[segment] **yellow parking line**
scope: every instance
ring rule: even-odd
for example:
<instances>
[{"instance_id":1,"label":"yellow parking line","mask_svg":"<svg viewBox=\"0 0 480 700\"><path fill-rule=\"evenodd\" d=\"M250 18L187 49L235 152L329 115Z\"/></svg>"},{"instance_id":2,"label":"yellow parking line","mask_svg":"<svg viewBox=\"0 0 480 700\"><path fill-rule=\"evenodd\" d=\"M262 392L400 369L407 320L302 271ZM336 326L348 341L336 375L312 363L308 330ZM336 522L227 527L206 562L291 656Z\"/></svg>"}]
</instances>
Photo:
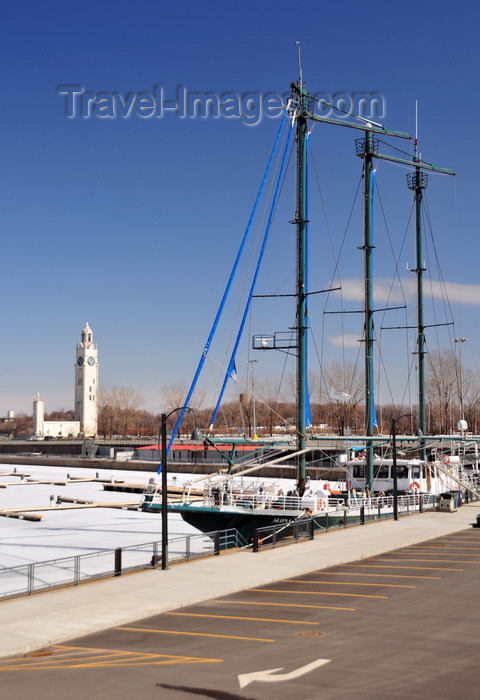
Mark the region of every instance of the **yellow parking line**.
<instances>
[{"instance_id":1,"label":"yellow parking line","mask_svg":"<svg viewBox=\"0 0 480 700\"><path fill-rule=\"evenodd\" d=\"M360 573L362 572L331 572L326 571L322 572L318 572L318 575L329 575L362 576L376 577L399 578L419 579L434 580L442 580L442 577L438 576L420 576L416 575L394 574Z\"/></svg>"},{"instance_id":2,"label":"yellow parking line","mask_svg":"<svg viewBox=\"0 0 480 700\"><path fill-rule=\"evenodd\" d=\"M401 565L393 566L385 565L363 564L345 564L341 566L351 566L369 568L383 568L396 569L421 570L425 570L448 571L464 571L464 569L449 568L431 567L421 567L399 566Z\"/></svg>"},{"instance_id":3,"label":"yellow parking line","mask_svg":"<svg viewBox=\"0 0 480 700\"><path fill-rule=\"evenodd\" d=\"M165 654L142 653L119 650L110 650L90 648L63 646L59 645L52 647L50 655L41 657L26 657L19 659L0 662L0 671L31 671L59 669L101 668L106 667L160 665L194 663L221 663L224 659L214 659L198 657L177 656Z\"/></svg>"},{"instance_id":4,"label":"yellow parking line","mask_svg":"<svg viewBox=\"0 0 480 700\"><path fill-rule=\"evenodd\" d=\"M266 606L303 608L314 609L321 609L343 611L356 611L356 609L347 607L331 606L318 605L304 604L272 602L252 601L226 600L218 600L215 602L228 604L233 603L233 604L252 605Z\"/></svg>"},{"instance_id":5,"label":"yellow parking line","mask_svg":"<svg viewBox=\"0 0 480 700\"><path fill-rule=\"evenodd\" d=\"M173 615L191 617L196 617L220 619L245 620L250 621L275 622L280 623L295 624L316 625L320 624L318 622L306 621L300 621L268 618L248 617L238 616L203 614L193 613L173 612L166 612L165 615Z\"/></svg>"},{"instance_id":6,"label":"yellow parking line","mask_svg":"<svg viewBox=\"0 0 480 700\"><path fill-rule=\"evenodd\" d=\"M123 631L132 631L159 634L166 634L186 636L191 636L215 638L249 641L266 642L271 643L277 640L272 639L237 636L214 634L209 633L189 632L170 630L150 629L144 628L122 627L116 627L115 629Z\"/></svg>"},{"instance_id":7,"label":"yellow parking line","mask_svg":"<svg viewBox=\"0 0 480 700\"><path fill-rule=\"evenodd\" d=\"M478 552L479 547L454 547L448 544L431 544L423 547L409 547L408 550L415 549L440 549L444 550L446 549L461 550L463 553L467 549L473 549ZM480 551L478 555L480 557Z\"/></svg>"},{"instance_id":8,"label":"yellow parking line","mask_svg":"<svg viewBox=\"0 0 480 700\"><path fill-rule=\"evenodd\" d=\"M285 582L302 583L311 583L319 585L321 584L338 585L365 586L393 587L400 588L408 588L413 589L417 587L413 585L399 584L376 583L366 582L351 582L329 581L314 581L310 580L306 581L290 579L286 579Z\"/></svg>"},{"instance_id":9,"label":"yellow parking line","mask_svg":"<svg viewBox=\"0 0 480 700\"><path fill-rule=\"evenodd\" d=\"M345 593L331 592L307 591L280 590L274 589L265 589L256 588L252 589L247 589L254 592L263 592L274 593L291 594L298 595L296 594L315 595L344 596L353 597L371 598L382 599L388 599L388 596L382 596L362 594Z\"/></svg>"},{"instance_id":10,"label":"yellow parking line","mask_svg":"<svg viewBox=\"0 0 480 700\"><path fill-rule=\"evenodd\" d=\"M465 560L459 560L437 559L426 559L414 558L410 559L410 558L402 559L402 561L422 562L447 563L454 563L459 564L457 563L468 564L480 564L480 562L471 561ZM393 561L390 559L381 559L379 558L374 561Z\"/></svg>"}]
</instances>

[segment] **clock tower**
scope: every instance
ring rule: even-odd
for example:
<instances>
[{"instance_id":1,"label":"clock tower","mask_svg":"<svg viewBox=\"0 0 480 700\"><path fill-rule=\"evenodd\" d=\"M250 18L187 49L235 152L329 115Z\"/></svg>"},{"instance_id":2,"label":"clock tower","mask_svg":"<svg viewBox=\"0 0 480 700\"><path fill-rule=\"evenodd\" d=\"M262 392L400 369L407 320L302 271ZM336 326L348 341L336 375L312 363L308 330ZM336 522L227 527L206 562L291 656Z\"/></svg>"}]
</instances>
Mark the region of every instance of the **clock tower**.
<instances>
[{"instance_id":1,"label":"clock tower","mask_svg":"<svg viewBox=\"0 0 480 700\"><path fill-rule=\"evenodd\" d=\"M80 421L80 431L86 436L96 436L97 432L98 410L98 348L93 342L93 334L87 322L81 333L81 341L76 347L75 382L75 420Z\"/></svg>"}]
</instances>

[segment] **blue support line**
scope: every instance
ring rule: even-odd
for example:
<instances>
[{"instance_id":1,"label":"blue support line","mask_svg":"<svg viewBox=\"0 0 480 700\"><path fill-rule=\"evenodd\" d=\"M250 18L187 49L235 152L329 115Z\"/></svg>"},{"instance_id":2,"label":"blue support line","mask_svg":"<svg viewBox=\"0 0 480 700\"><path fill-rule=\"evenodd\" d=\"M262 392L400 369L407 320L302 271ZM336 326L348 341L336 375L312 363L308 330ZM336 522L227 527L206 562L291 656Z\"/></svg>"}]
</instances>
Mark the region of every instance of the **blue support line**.
<instances>
[{"instance_id":1,"label":"blue support line","mask_svg":"<svg viewBox=\"0 0 480 700\"><path fill-rule=\"evenodd\" d=\"M309 229L308 223L309 217L309 190L308 186L309 178L308 172L309 154L309 138L311 132L307 132L305 143L305 152L306 160L305 164L306 170L306 184L305 194L306 216L305 230L306 240L306 256L305 279L305 292L308 295L309 285L309 279L308 275L309 267L309 243L308 239ZM308 370L306 371L305 382L305 427L312 427L310 400L309 395ZM307 332L305 339L305 350L306 368L308 368L308 341L309 335ZM307 322L309 327L308 308L308 297L307 295L305 305L305 315Z\"/></svg>"},{"instance_id":2,"label":"blue support line","mask_svg":"<svg viewBox=\"0 0 480 700\"><path fill-rule=\"evenodd\" d=\"M280 192L282 180L292 136L294 132L293 127L294 123L292 119L291 126L285 146L281 165L278 176L274 195L271 206L269 215L255 272L239 329L229 364L227 370L212 418L210 428L214 425L224 394L228 380L232 375L234 371L237 350L242 336L250 307L252 297L254 292L265 250L276 206Z\"/></svg>"},{"instance_id":3,"label":"blue support line","mask_svg":"<svg viewBox=\"0 0 480 700\"><path fill-rule=\"evenodd\" d=\"M188 406L193 394L218 326L219 321L228 297L236 272L246 244L267 179L276 153L287 118L288 112L288 107L284 113L264 174L246 229L243 237L228 281L220 304L209 335L206 342L196 371L191 385L184 402L184 406ZM186 409L183 409L179 415L167 447L167 455L168 455L185 413ZM162 467L160 463L156 473L161 473Z\"/></svg>"}]
</instances>

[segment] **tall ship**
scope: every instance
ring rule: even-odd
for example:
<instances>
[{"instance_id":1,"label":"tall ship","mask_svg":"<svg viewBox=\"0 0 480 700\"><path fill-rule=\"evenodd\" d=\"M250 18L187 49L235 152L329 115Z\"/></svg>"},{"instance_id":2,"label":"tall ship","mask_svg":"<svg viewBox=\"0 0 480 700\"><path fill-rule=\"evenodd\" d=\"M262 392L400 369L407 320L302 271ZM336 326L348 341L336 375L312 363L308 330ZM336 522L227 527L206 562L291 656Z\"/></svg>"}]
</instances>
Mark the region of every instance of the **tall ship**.
<instances>
[{"instance_id":1,"label":"tall ship","mask_svg":"<svg viewBox=\"0 0 480 700\"><path fill-rule=\"evenodd\" d=\"M295 299L295 323L288 333L259 334L253 337L253 350L279 351L295 356L296 395L295 436L293 443L265 440L250 441L246 458L237 458L246 442L243 438L229 440L231 448L224 460L225 469L187 481L179 499L169 500L162 512L177 513L188 523L203 532L237 529L248 543L258 528L308 519L319 529L331 524L358 521L364 509L390 516L402 498L416 509L447 490L466 489L477 498L477 463L468 475L462 472L455 456L449 455L447 461L441 447L437 454L428 448L435 442L426 436L425 403L425 322L423 316L423 276L421 215L422 197L429 171L452 175L451 171L424 162L418 154L416 139L414 157L383 154L379 149L384 138L403 140L411 138L405 133L388 130L380 124L358 116L323 116L318 108L318 99L307 91L300 72L299 80L291 85L291 93L260 190L276 157L276 177L270 209L266 216L265 231L233 352L229 362L212 421L212 429L227 382L235 375L236 354L247 320L279 195L285 180L285 171L292 145L295 140L295 209L292 222L296 236L296 289L289 296ZM356 154L363 160L363 261L364 295L362 308L365 388L365 431L363 435L337 437L336 479L310 480L307 473L310 457L321 448L319 441L307 433L310 425L308 377L309 300L313 294L334 290L309 290L308 202L309 146L312 125L327 124L363 132L356 142ZM393 448L387 455L385 440L376 430L374 387L374 370L373 225L373 203L376 173L375 163L382 158L409 168L409 187L413 191L416 215L417 292L416 347L419 368L417 434L401 438L417 450L415 458L405 459L397 454L395 439L396 424L404 415L392 420ZM193 391L206 358L250 228L250 220L216 317L204 347L198 369L179 415L161 465L165 476L168 451L172 448L185 412L189 410ZM293 464L296 471L295 483L289 488L272 480L258 480L252 477L257 471ZM141 509L151 512L161 512L163 494L159 485L151 483L144 496ZM206 437L204 449L225 450L214 437Z\"/></svg>"}]
</instances>

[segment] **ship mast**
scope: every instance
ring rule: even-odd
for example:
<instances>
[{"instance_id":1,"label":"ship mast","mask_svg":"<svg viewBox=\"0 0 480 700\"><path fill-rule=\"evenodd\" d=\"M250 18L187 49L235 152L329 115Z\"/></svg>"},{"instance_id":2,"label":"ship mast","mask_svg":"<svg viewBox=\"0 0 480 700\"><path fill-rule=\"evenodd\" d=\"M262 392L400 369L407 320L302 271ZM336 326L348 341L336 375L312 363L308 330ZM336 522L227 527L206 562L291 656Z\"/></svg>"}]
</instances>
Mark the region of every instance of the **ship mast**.
<instances>
[{"instance_id":1,"label":"ship mast","mask_svg":"<svg viewBox=\"0 0 480 700\"><path fill-rule=\"evenodd\" d=\"M374 141L373 134L367 130L364 142L365 146L364 157L364 259L365 272L364 274L365 284L364 319L365 363L365 402L366 412L365 419L366 437L373 437L374 429L376 425L375 412L374 385L374 368L373 355L374 351L373 298L373 208L374 180L374 167L373 163L374 151ZM367 472L369 476L368 482L370 493L373 486L373 457L374 442L367 439L365 447Z\"/></svg>"},{"instance_id":2,"label":"ship mast","mask_svg":"<svg viewBox=\"0 0 480 700\"><path fill-rule=\"evenodd\" d=\"M307 93L301 83L292 87L296 95L297 115L296 135L297 145L297 177L295 222L296 228L296 257L297 269L296 292L296 332L297 356L296 379L296 419L297 449L300 453L299 457L297 490L300 495L304 494L306 479L306 453L302 452L306 445L307 409L307 304L307 188L307 138L308 134L307 119Z\"/></svg>"},{"instance_id":3,"label":"ship mast","mask_svg":"<svg viewBox=\"0 0 480 700\"><path fill-rule=\"evenodd\" d=\"M413 163L414 171L407 175L407 186L414 192L415 214L415 232L416 268L412 270L417 275L417 320L416 328L417 334L418 373L418 429L420 440L420 454L422 461L427 459L425 436L427 432L426 417L425 368L426 351L425 346L425 333L424 310L423 275L426 270L424 265L423 248L423 192L428 186L428 175L424 170L431 170L449 175L455 175L453 171L433 166L422 162L418 147L418 102L416 106L414 153Z\"/></svg>"},{"instance_id":4,"label":"ship mast","mask_svg":"<svg viewBox=\"0 0 480 700\"><path fill-rule=\"evenodd\" d=\"M374 160L379 159L413 167L415 171L411 177L416 196L418 303L417 329L419 354L419 399L420 405L419 428L425 433L424 360L425 356L424 337L423 306L421 205L422 201L422 191L426 186L427 178L423 171L430 171L451 175L455 174L450 170L441 168L421 160L416 149L414 159L383 154L378 152L378 140L375 135L411 139L407 133L389 130L378 124L362 117L352 115L353 121L332 117L326 117L315 114L315 105L318 100L307 92L300 76L299 84L292 84L293 103L297 111L297 199L295 223L297 227L297 398L297 442L299 451L305 447L307 386L306 379L307 318L306 235L307 230L306 183L307 170L306 157L306 147L308 134L307 119L365 131L365 138L356 141L357 155L364 159L364 242L362 248L364 252L365 295L363 314L364 318L366 415L365 419L366 441L366 482L369 492L373 493L373 439L376 424L374 391L374 333L373 316L376 311L384 311L402 307L390 307L386 309L375 309L373 295L373 200L375 175ZM301 495L305 487L306 459L304 453L300 458L298 481L298 490Z\"/></svg>"},{"instance_id":5,"label":"ship mast","mask_svg":"<svg viewBox=\"0 0 480 700\"><path fill-rule=\"evenodd\" d=\"M355 129L366 130L366 138L360 140L364 144L359 155L365 159L364 168L364 193L365 197L364 224L365 277L366 281L364 313L365 317L366 363L366 435L371 437L376 423L373 390L374 385L373 366L373 346L374 342L373 325L373 193L374 173L373 160L378 154L374 152L374 133L410 139L408 134L388 130L380 125L357 116L357 123L338 118L323 117L314 113L315 104L318 100L306 91L301 76L298 83L292 85L292 98L296 109L297 167L297 193L295 222L297 230L297 285L296 289L297 307L297 376L296 380L297 402L296 428L297 434L297 448L299 452L305 448L306 442L307 372L307 335L308 325L307 302L307 196L307 142L308 134L307 119ZM306 480L306 454L301 452L299 458L297 490L301 496L304 492ZM373 490L373 441L367 441L366 449L369 489Z\"/></svg>"},{"instance_id":6,"label":"ship mast","mask_svg":"<svg viewBox=\"0 0 480 700\"><path fill-rule=\"evenodd\" d=\"M414 172L407 175L408 188L414 191L415 213L415 233L416 267L413 271L417 277L417 342L418 364L418 427L422 437L426 435L426 408L425 385L425 335L423 289L423 274L426 270L423 257L423 220L422 216L423 190L427 188L428 182L428 176L417 164ZM414 163L421 163L418 151L418 115L416 107L416 129L414 147ZM425 439L420 439L421 459L426 460L426 450Z\"/></svg>"}]
</instances>

